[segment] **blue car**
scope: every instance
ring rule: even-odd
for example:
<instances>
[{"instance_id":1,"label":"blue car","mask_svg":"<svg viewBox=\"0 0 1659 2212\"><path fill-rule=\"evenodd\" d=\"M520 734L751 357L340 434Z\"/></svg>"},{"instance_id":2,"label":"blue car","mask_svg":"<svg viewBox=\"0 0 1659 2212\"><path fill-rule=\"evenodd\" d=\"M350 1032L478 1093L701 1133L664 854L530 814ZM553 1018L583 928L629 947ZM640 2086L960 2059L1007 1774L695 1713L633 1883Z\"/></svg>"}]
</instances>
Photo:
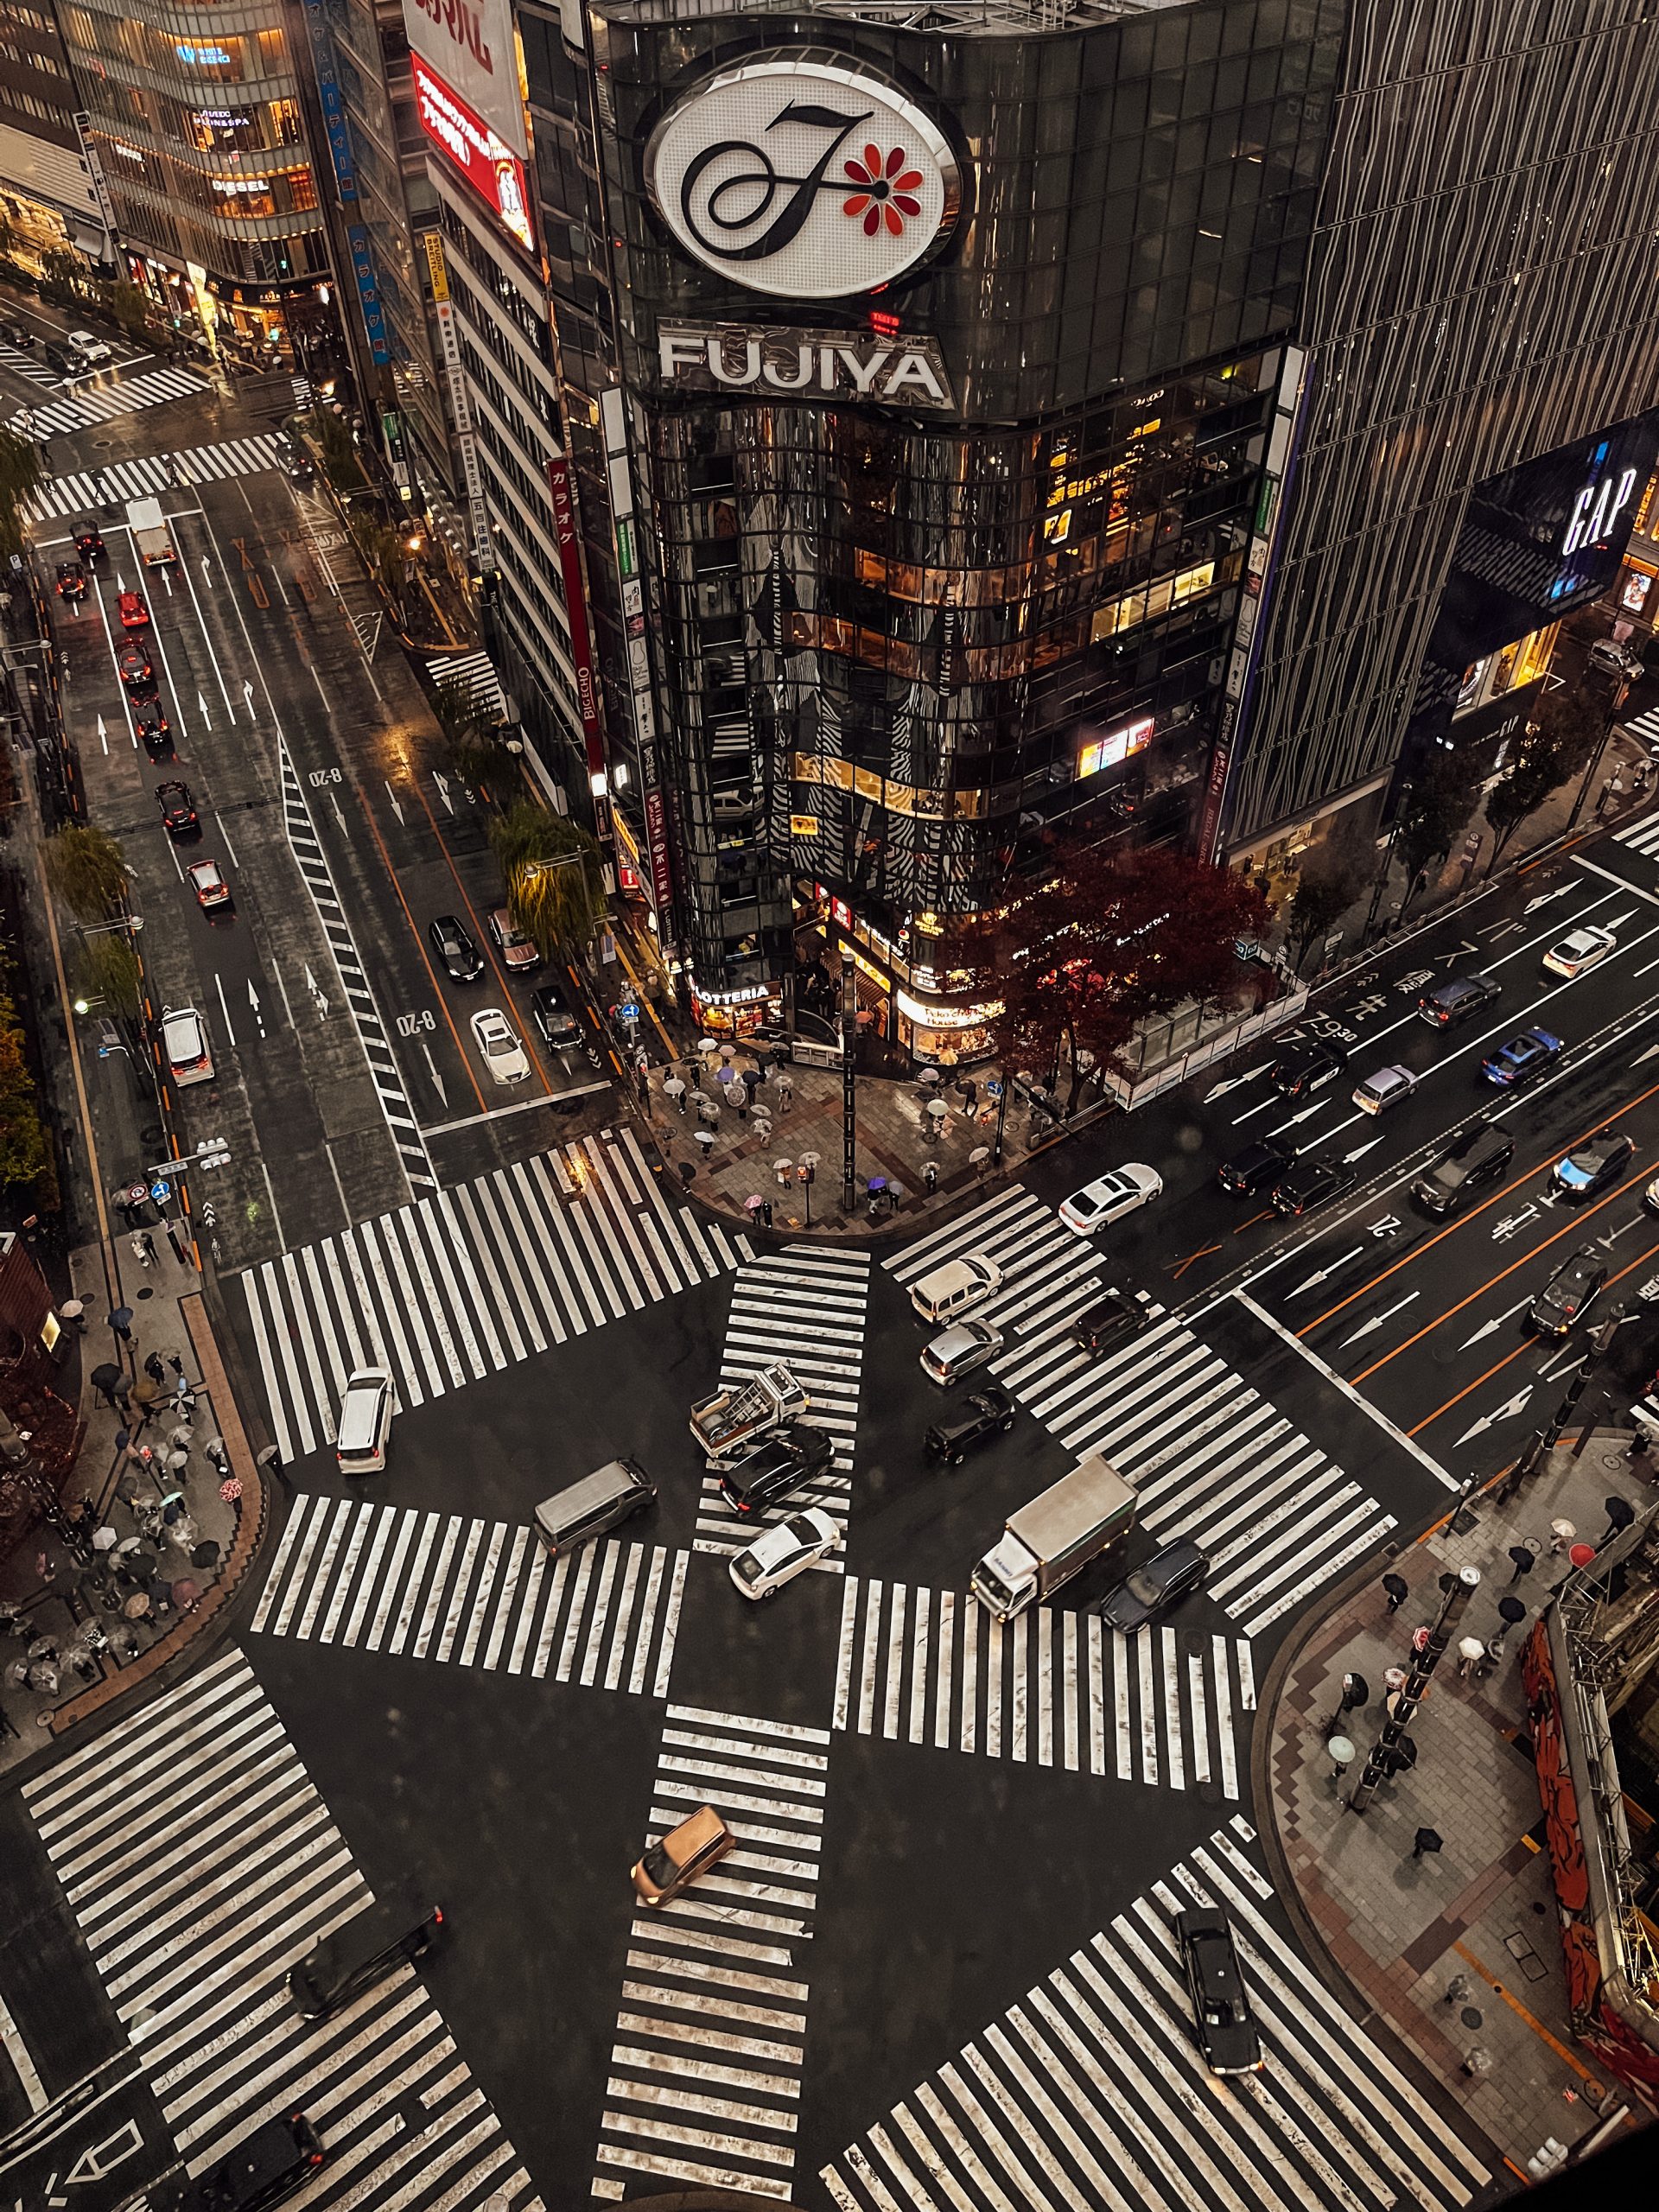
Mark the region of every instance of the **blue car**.
<instances>
[{"instance_id":1,"label":"blue car","mask_svg":"<svg viewBox=\"0 0 1659 2212\"><path fill-rule=\"evenodd\" d=\"M1561 1039L1541 1030L1528 1030L1506 1041L1482 1063L1483 1078L1501 1087L1522 1088L1556 1065L1566 1048Z\"/></svg>"}]
</instances>

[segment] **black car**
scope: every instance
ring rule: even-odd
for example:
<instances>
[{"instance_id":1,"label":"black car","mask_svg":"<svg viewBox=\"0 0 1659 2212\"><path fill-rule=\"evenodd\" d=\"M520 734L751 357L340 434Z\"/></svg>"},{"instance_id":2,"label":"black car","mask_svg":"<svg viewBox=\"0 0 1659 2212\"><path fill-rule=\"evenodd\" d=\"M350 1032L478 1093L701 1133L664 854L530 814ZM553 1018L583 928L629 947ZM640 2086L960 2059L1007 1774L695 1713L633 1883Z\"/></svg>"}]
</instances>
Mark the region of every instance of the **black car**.
<instances>
[{"instance_id":1,"label":"black car","mask_svg":"<svg viewBox=\"0 0 1659 2212\"><path fill-rule=\"evenodd\" d=\"M1151 1320L1151 1307L1127 1292L1111 1287L1073 1321L1070 1333L1073 1343L1085 1351L1095 1355L1139 1333Z\"/></svg>"},{"instance_id":2,"label":"black car","mask_svg":"<svg viewBox=\"0 0 1659 2212\"><path fill-rule=\"evenodd\" d=\"M804 1423L790 1423L721 1475L721 1491L728 1503L741 1515L751 1516L776 1503L830 1465L833 1457L833 1441L824 1431Z\"/></svg>"},{"instance_id":3,"label":"black car","mask_svg":"<svg viewBox=\"0 0 1659 2212\"><path fill-rule=\"evenodd\" d=\"M1429 1213L1441 1217L1452 1211L1471 1192L1501 1179L1513 1158L1515 1145L1511 1135L1478 1118L1462 1129L1427 1170L1413 1180L1410 1188L1413 1198Z\"/></svg>"},{"instance_id":4,"label":"black car","mask_svg":"<svg viewBox=\"0 0 1659 2212\"><path fill-rule=\"evenodd\" d=\"M1284 1138L1268 1135L1255 1141L1217 1169L1217 1180L1223 1188L1236 1195L1250 1194L1277 1183L1296 1158L1295 1147Z\"/></svg>"},{"instance_id":5,"label":"black car","mask_svg":"<svg viewBox=\"0 0 1659 2212\"><path fill-rule=\"evenodd\" d=\"M953 1420L933 1423L925 1433L925 1446L929 1457L943 1459L954 1467L963 1465L967 1456L995 1434L1009 1433L1014 1426L1015 1414L1013 1400L999 1385L988 1384L963 1399L962 1413Z\"/></svg>"},{"instance_id":6,"label":"black car","mask_svg":"<svg viewBox=\"0 0 1659 2212\"><path fill-rule=\"evenodd\" d=\"M1230 2075L1258 2070L1262 2063L1260 2044L1244 1986L1230 1926L1225 1913L1213 1907L1192 1907L1175 1915L1175 1928L1193 2010L1198 2047L1211 2073Z\"/></svg>"},{"instance_id":7,"label":"black car","mask_svg":"<svg viewBox=\"0 0 1659 2212\"><path fill-rule=\"evenodd\" d=\"M1207 1573L1209 1561L1194 1541L1181 1538L1158 1551L1113 1589L1098 1604L1096 1611L1108 1625L1126 1633L1142 1628L1199 1587Z\"/></svg>"},{"instance_id":8,"label":"black car","mask_svg":"<svg viewBox=\"0 0 1659 2212\"><path fill-rule=\"evenodd\" d=\"M142 705L135 704L134 719L136 732L152 761L173 758L174 749L170 724L157 702Z\"/></svg>"},{"instance_id":9,"label":"black car","mask_svg":"<svg viewBox=\"0 0 1659 2212\"><path fill-rule=\"evenodd\" d=\"M1584 1201L1601 1195L1619 1181L1636 1154L1634 1140L1608 1126L1555 1164L1552 1176L1552 1190L1571 1201Z\"/></svg>"},{"instance_id":10,"label":"black car","mask_svg":"<svg viewBox=\"0 0 1659 2212\"><path fill-rule=\"evenodd\" d=\"M325 2161L326 2153L315 2128L302 2111L291 2111L264 2121L216 2164L185 2186L172 2200L177 2212L264 2212L302 2186Z\"/></svg>"},{"instance_id":11,"label":"black car","mask_svg":"<svg viewBox=\"0 0 1659 2212\"><path fill-rule=\"evenodd\" d=\"M1610 1264L1607 1257L1593 1242L1578 1248L1559 1268L1535 1298L1527 1313L1527 1325L1535 1333L1563 1339L1588 1311L1606 1282Z\"/></svg>"},{"instance_id":12,"label":"black car","mask_svg":"<svg viewBox=\"0 0 1659 2212\"><path fill-rule=\"evenodd\" d=\"M95 563L103 561L106 556L106 549L100 533L90 520L81 524L76 531L74 540L78 553L84 561Z\"/></svg>"},{"instance_id":13,"label":"black car","mask_svg":"<svg viewBox=\"0 0 1659 2212\"><path fill-rule=\"evenodd\" d=\"M307 2019L320 2019L362 1993L404 1963L426 1953L444 1918L440 1907L416 1908L393 1900L377 1903L325 1938L289 1971L288 1987L298 2011Z\"/></svg>"},{"instance_id":14,"label":"black car","mask_svg":"<svg viewBox=\"0 0 1659 2212\"><path fill-rule=\"evenodd\" d=\"M1348 1055L1344 1046L1325 1039L1287 1046L1270 1067L1268 1077L1273 1087L1287 1098L1298 1101L1334 1081L1346 1064Z\"/></svg>"},{"instance_id":15,"label":"black car","mask_svg":"<svg viewBox=\"0 0 1659 2212\"><path fill-rule=\"evenodd\" d=\"M1454 1026L1472 1016L1502 993L1502 984L1497 978L1482 973L1450 978L1419 996L1417 1006L1418 1015L1438 1027Z\"/></svg>"},{"instance_id":16,"label":"black car","mask_svg":"<svg viewBox=\"0 0 1659 2212\"><path fill-rule=\"evenodd\" d=\"M1315 1210L1352 1190L1357 1179L1355 1169L1342 1160L1321 1160L1309 1156L1298 1160L1274 1188L1270 1201L1276 1211L1286 1216L1299 1216Z\"/></svg>"},{"instance_id":17,"label":"black car","mask_svg":"<svg viewBox=\"0 0 1659 2212\"><path fill-rule=\"evenodd\" d=\"M444 970L452 981L465 983L475 981L484 974L485 964L479 950L456 916L445 914L435 918L429 925L429 939Z\"/></svg>"},{"instance_id":18,"label":"black car","mask_svg":"<svg viewBox=\"0 0 1659 2212\"><path fill-rule=\"evenodd\" d=\"M531 1001L531 1015L538 1033L551 1049L574 1048L582 1042L582 1033L557 985L546 983L535 989Z\"/></svg>"},{"instance_id":19,"label":"black car","mask_svg":"<svg viewBox=\"0 0 1659 2212\"><path fill-rule=\"evenodd\" d=\"M72 601L79 601L84 599L86 592L86 578L80 560L65 560L58 563L56 572L56 591L60 597Z\"/></svg>"},{"instance_id":20,"label":"black car","mask_svg":"<svg viewBox=\"0 0 1659 2212\"><path fill-rule=\"evenodd\" d=\"M189 787L181 781L168 781L157 785L156 794L163 827L174 840L199 833L200 822Z\"/></svg>"},{"instance_id":21,"label":"black car","mask_svg":"<svg viewBox=\"0 0 1659 2212\"><path fill-rule=\"evenodd\" d=\"M149 652L141 643L129 642L122 646L118 657L118 670L123 684L130 690L151 682L154 676L154 668Z\"/></svg>"}]
</instances>

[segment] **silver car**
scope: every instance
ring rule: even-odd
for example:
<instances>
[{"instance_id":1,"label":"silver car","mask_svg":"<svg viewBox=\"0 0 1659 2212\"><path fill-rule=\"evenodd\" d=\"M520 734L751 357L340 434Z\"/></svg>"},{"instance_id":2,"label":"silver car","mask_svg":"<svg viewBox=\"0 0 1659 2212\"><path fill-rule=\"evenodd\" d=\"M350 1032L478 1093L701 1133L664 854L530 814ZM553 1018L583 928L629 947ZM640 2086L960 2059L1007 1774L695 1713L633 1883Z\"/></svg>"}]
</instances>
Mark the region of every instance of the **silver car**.
<instances>
[{"instance_id":1,"label":"silver car","mask_svg":"<svg viewBox=\"0 0 1659 2212\"><path fill-rule=\"evenodd\" d=\"M919 1355L924 1371L937 1383L947 1386L983 1364L1001 1349L1005 1340L1001 1331L983 1319L971 1319L950 1326L932 1340Z\"/></svg>"},{"instance_id":2,"label":"silver car","mask_svg":"<svg viewBox=\"0 0 1659 2212\"><path fill-rule=\"evenodd\" d=\"M1393 1065L1378 1070L1359 1084L1352 1093L1352 1102L1363 1110L1378 1116L1413 1095L1418 1081L1412 1071L1402 1065Z\"/></svg>"}]
</instances>

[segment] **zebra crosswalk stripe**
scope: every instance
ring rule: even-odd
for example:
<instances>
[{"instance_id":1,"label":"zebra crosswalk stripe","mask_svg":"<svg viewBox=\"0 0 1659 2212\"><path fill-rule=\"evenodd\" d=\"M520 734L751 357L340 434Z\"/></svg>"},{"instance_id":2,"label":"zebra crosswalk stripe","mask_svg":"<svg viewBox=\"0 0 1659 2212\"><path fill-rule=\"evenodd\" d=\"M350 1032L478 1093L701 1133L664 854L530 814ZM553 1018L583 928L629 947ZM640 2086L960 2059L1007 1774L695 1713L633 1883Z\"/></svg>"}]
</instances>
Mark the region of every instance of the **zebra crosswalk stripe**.
<instances>
[{"instance_id":1,"label":"zebra crosswalk stripe","mask_svg":"<svg viewBox=\"0 0 1659 2212\"><path fill-rule=\"evenodd\" d=\"M1178 1789L1214 1785L1226 1799L1239 1798L1240 1741L1256 1702L1254 1670L1249 1643L1212 1634L1198 1649L1168 1626L1130 1638L1107 1627L1096 1615L1041 1608L1004 1626L963 1593L849 1577L844 1589L833 1725L836 1730Z\"/></svg>"},{"instance_id":2,"label":"zebra crosswalk stripe","mask_svg":"<svg viewBox=\"0 0 1659 2212\"><path fill-rule=\"evenodd\" d=\"M270 2113L302 2108L321 2133L327 2161L306 2189L307 2212L399 2212L419 2201L456 2212L542 2212L534 2189L412 1966L406 1966L324 2020L302 2019L286 1990L288 1970L315 1944L372 1903L371 1892L242 1652L235 1648L25 1788L24 1799L105 1988L193 2177L200 2176ZM415 2098L426 2108L426 2126L410 2129L400 2114Z\"/></svg>"},{"instance_id":3,"label":"zebra crosswalk stripe","mask_svg":"<svg viewBox=\"0 0 1659 2212\"><path fill-rule=\"evenodd\" d=\"M1014 2212L1246 2212L1294 2202L1317 2212L1366 2212L1376 2205L1411 2203L1430 2212L1465 2205L1490 2177L1488 2164L1306 1968L1267 1914L1272 1896L1249 1823L1237 1815L965 2046L820 2174L839 2212L972 2212L983 2204ZM1197 1904L1222 1904L1233 1922L1263 2050L1263 2069L1218 2091L1196 2047L1172 1915Z\"/></svg>"},{"instance_id":4,"label":"zebra crosswalk stripe","mask_svg":"<svg viewBox=\"0 0 1659 2212\"><path fill-rule=\"evenodd\" d=\"M0 341L0 364L11 373L42 388L57 390L62 380L57 374L36 363L31 356L10 342Z\"/></svg>"},{"instance_id":5,"label":"zebra crosswalk stripe","mask_svg":"<svg viewBox=\"0 0 1659 2212\"><path fill-rule=\"evenodd\" d=\"M296 1500L254 1612L251 1631L401 1654L491 1671L499 1670L659 1696L665 1694L677 1633L688 1554L647 1542L613 1539L589 1548L573 1573L569 1554L551 1565L530 1527L303 1492Z\"/></svg>"},{"instance_id":6,"label":"zebra crosswalk stripe","mask_svg":"<svg viewBox=\"0 0 1659 2212\"><path fill-rule=\"evenodd\" d=\"M751 1262L740 1271L733 1289L720 1379L722 1387L741 1385L757 1370L781 1360L805 1388L812 1403L803 1421L827 1431L833 1442L831 1465L778 1503L740 1522L722 1496L718 1473L705 1473L699 1501L694 1549L731 1556L750 1543L757 1529L809 1506L823 1509L842 1530L842 1548L818 1563L824 1572L843 1573L868 1286L869 1255L796 1244Z\"/></svg>"},{"instance_id":7,"label":"zebra crosswalk stripe","mask_svg":"<svg viewBox=\"0 0 1659 2212\"><path fill-rule=\"evenodd\" d=\"M752 1252L747 1239L672 1207L647 1166L632 1130L579 1140L543 1158L500 1168L247 1270L240 1278L276 1440L286 1461L334 1440L334 1414L351 1368L386 1366L401 1408L415 1407L738 1266Z\"/></svg>"},{"instance_id":8,"label":"zebra crosswalk stripe","mask_svg":"<svg viewBox=\"0 0 1659 2212\"><path fill-rule=\"evenodd\" d=\"M283 457L281 442L272 434L254 434L243 438L106 463L92 471L69 474L45 480L24 503L24 514L32 522L79 516L92 510L183 486L195 486L279 468Z\"/></svg>"},{"instance_id":9,"label":"zebra crosswalk stripe","mask_svg":"<svg viewBox=\"0 0 1659 2212\"><path fill-rule=\"evenodd\" d=\"M89 386L49 402L34 404L10 416L6 427L17 435L32 437L42 444L54 435L71 434L95 424L207 390L207 381L193 372L168 367L156 370L107 385Z\"/></svg>"},{"instance_id":10,"label":"zebra crosswalk stripe","mask_svg":"<svg viewBox=\"0 0 1659 2212\"><path fill-rule=\"evenodd\" d=\"M1650 857L1659 853L1659 813L1653 813L1616 834L1615 842L1632 850Z\"/></svg>"},{"instance_id":11,"label":"zebra crosswalk stripe","mask_svg":"<svg viewBox=\"0 0 1659 2212\"><path fill-rule=\"evenodd\" d=\"M906 1285L950 1257L983 1253L1004 1268L1003 1286L976 1313L1002 1329L1007 1342L988 1370L1078 1458L1103 1452L1137 1491L1139 1520L1162 1541L1192 1538L1211 1560L1207 1590L1247 1637L1259 1634L1385 1539L1395 1518L1173 1314L1143 1297L1149 1325L1119 1350L1095 1358L1071 1342L1070 1326L1103 1288L1097 1256L1028 1191L1014 1185L936 1235L883 1263Z\"/></svg>"},{"instance_id":12,"label":"zebra crosswalk stripe","mask_svg":"<svg viewBox=\"0 0 1659 2212\"><path fill-rule=\"evenodd\" d=\"M733 1851L681 1896L658 1908L638 1907L632 1922L606 2093L594 2198L620 2198L631 2177L648 2176L787 2201L791 2194L830 1733L815 1728L671 1704L667 1708L647 1833L647 1847L702 1803L720 1810L737 1839Z\"/></svg>"}]
</instances>

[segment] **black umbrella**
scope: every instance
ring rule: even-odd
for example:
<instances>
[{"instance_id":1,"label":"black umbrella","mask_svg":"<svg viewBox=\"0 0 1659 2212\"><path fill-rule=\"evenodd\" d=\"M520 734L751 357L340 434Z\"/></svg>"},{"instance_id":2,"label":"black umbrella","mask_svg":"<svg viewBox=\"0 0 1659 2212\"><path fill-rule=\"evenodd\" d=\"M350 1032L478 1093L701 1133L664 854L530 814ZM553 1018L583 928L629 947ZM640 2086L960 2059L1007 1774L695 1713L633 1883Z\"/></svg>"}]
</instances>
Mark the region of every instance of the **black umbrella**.
<instances>
[{"instance_id":1,"label":"black umbrella","mask_svg":"<svg viewBox=\"0 0 1659 2212\"><path fill-rule=\"evenodd\" d=\"M117 1385L124 1380L124 1370L115 1363L105 1362L95 1367L91 1372L90 1380L93 1388L112 1400Z\"/></svg>"}]
</instances>

